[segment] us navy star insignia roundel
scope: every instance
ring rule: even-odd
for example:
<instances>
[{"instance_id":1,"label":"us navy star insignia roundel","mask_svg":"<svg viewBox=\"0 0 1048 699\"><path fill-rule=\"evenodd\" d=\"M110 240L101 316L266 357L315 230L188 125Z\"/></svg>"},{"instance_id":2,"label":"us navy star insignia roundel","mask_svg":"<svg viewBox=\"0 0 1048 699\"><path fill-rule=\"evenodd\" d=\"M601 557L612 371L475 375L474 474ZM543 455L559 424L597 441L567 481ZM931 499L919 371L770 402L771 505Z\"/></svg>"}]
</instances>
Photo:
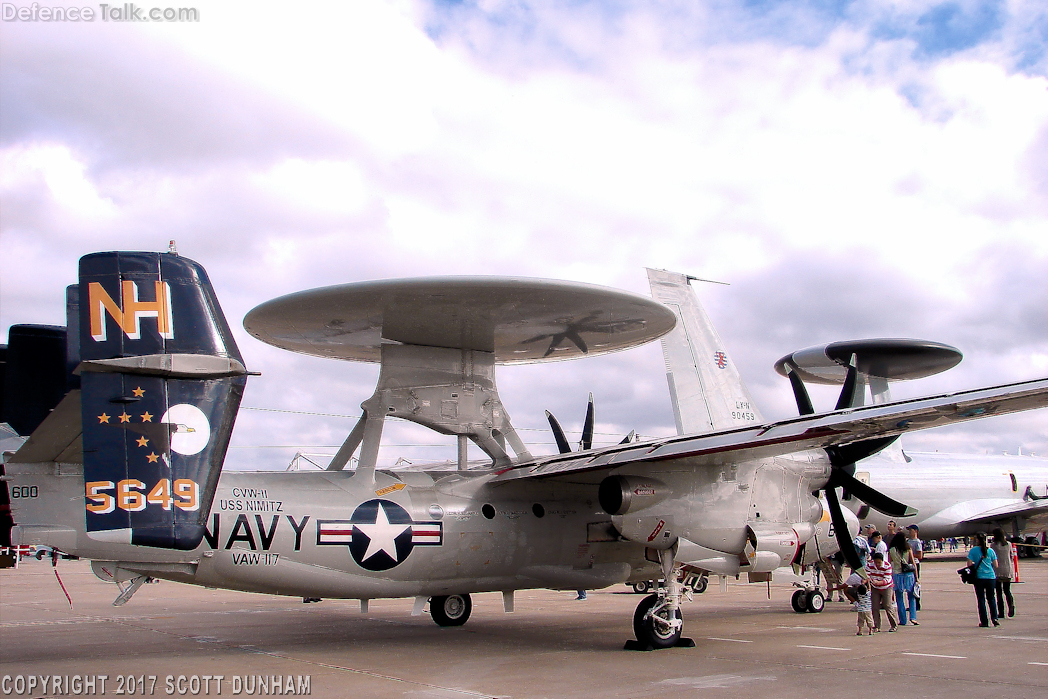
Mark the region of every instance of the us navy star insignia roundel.
<instances>
[{"instance_id":1,"label":"us navy star insignia roundel","mask_svg":"<svg viewBox=\"0 0 1048 699\"><path fill-rule=\"evenodd\" d=\"M356 508L350 520L318 520L317 525L317 545L347 545L354 560L364 569L377 572L390 569L403 562L416 545L442 545L442 522L415 522L404 508L389 500L373 499L363 503Z\"/></svg>"}]
</instances>

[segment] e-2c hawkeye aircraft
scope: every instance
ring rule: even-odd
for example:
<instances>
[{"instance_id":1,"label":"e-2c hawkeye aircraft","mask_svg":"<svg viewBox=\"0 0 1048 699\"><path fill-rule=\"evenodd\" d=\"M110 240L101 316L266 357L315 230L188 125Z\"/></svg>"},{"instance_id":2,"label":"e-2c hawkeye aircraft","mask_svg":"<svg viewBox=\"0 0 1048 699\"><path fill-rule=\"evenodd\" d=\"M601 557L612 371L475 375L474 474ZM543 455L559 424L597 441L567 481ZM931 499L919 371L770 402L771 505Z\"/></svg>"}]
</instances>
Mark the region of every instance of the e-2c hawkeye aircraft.
<instances>
[{"instance_id":1,"label":"e-2c hawkeye aircraft","mask_svg":"<svg viewBox=\"0 0 1048 699\"><path fill-rule=\"evenodd\" d=\"M651 298L592 285L544 280L484 277L432 278L362 282L307 291L271 300L248 313L244 327L259 340L308 355L380 363L378 387L361 405L363 414L325 472L223 472L222 464L248 374L203 267L172 253L102 252L81 258L79 284L67 290L67 355L76 368L73 386L17 451L5 456L5 482L12 494L13 543L44 545L91 560L96 575L119 585L122 604L150 577L219 588L308 597L359 599L364 612L370 599L409 596L440 625L463 625L471 614L471 593L498 591L511 612L515 589L591 589L662 576L667 585L642 600L634 613L635 648L661 648L682 643L681 586L675 573L683 551L704 551L738 563L740 573L770 571L795 559L824 514L817 493L824 490L836 520L841 513L832 488L841 484L860 497L879 498L848 474L848 467L903 432L1048 405L1048 379L854 408L855 361L839 409L765 424L746 402L730 397L735 424L706 432L533 457L517 434L496 390L496 364L565 359L620 350L656 339L675 327L675 313ZM407 419L459 440L459 462L442 468L376 469L385 418ZM466 460L470 440L490 459L479 466ZM356 470L344 469L359 449Z\"/></svg>"}]
</instances>

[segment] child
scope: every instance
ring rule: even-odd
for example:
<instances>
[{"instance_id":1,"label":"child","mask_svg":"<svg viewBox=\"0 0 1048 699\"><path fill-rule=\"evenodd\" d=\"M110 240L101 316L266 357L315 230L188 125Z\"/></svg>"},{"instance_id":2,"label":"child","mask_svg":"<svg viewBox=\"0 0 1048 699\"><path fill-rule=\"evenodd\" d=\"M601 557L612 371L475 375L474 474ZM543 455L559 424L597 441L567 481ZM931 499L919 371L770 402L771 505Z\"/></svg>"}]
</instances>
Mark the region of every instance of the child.
<instances>
[{"instance_id":1,"label":"child","mask_svg":"<svg viewBox=\"0 0 1048 699\"><path fill-rule=\"evenodd\" d=\"M856 597L857 623L858 629L856 635L862 636L864 625L867 629L867 635L872 635L873 631L872 604L872 600L869 588L863 583L852 589Z\"/></svg>"}]
</instances>

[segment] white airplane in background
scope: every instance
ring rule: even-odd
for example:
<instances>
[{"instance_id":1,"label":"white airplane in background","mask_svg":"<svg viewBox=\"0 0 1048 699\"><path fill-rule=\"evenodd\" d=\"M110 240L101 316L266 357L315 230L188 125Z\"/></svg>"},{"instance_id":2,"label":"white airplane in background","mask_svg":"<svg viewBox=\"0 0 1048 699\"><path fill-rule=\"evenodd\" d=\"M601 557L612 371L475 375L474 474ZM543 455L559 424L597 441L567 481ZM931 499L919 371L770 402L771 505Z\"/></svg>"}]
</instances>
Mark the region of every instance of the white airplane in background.
<instances>
[{"instance_id":1,"label":"white airplane in background","mask_svg":"<svg viewBox=\"0 0 1048 699\"><path fill-rule=\"evenodd\" d=\"M1041 531L1048 525L1048 459L1027 455L977 455L906 451L897 440L882 451L858 462L854 474L856 478L890 497L911 504L919 512L892 518L846 496L847 507L864 523L870 523L883 532L889 519L895 519L899 526L918 525L921 538L928 540L965 536L999 527L1012 536ZM945 345L907 340L866 340L854 342L840 342L808 348L783 357L775 365L778 372L785 376L792 371L806 382L828 384L843 384L847 367L840 365L841 357L861 346L887 356L906 349L914 356L920 351L925 361L914 376L904 375L903 362L872 364L859 374L867 379L874 405L890 402L889 380L915 378L951 368L961 360L961 352Z\"/></svg>"},{"instance_id":2,"label":"white airplane in background","mask_svg":"<svg viewBox=\"0 0 1048 699\"><path fill-rule=\"evenodd\" d=\"M1012 536L1041 531L1048 525L1048 459L1029 456L926 453L904 451L897 441L887 439L880 451L842 467L862 484L877 490L862 493L863 503L844 487L830 489L843 494L847 509L842 514L884 530L890 518L902 527L917 523L922 539L964 536L1001 527ZM661 339L667 367L667 376L678 434L703 433L763 421L720 338L689 284L692 277L669 272L648 270L653 297L674 310L678 317L677 327ZM845 385L853 356L858 369L855 399L836 405L839 410L861 405L867 385L874 404L890 403L889 381L922 378L951 368L961 361L961 352L946 345L916 340L875 339L831 343L794 352L776 362L776 371L790 379L801 415L815 413L803 382ZM850 455L831 453L831 458L846 464ZM836 552L837 546L829 542L821 552Z\"/></svg>"}]
</instances>

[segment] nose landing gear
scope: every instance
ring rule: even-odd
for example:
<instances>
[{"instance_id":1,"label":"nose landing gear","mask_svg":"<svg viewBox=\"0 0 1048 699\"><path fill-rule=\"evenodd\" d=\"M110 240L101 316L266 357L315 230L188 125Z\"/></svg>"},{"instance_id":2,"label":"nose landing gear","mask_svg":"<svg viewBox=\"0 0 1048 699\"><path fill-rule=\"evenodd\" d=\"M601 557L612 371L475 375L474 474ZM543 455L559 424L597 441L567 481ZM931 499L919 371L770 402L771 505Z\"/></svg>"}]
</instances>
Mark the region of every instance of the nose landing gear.
<instances>
[{"instance_id":1,"label":"nose landing gear","mask_svg":"<svg viewBox=\"0 0 1048 699\"><path fill-rule=\"evenodd\" d=\"M809 590L801 589L795 592L791 599L791 604L794 610L799 613L818 613L823 610L825 603L825 598L822 592L818 589Z\"/></svg>"},{"instance_id":2,"label":"nose landing gear","mask_svg":"<svg viewBox=\"0 0 1048 699\"><path fill-rule=\"evenodd\" d=\"M677 579L674 560L675 552L674 548L658 551L666 584L655 594L649 595L642 600L635 611L633 623L636 640L628 640L623 649L630 650L643 650L647 651L673 647L694 647L694 640L682 637L683 621L680 606L683 585Z\"/></svg>"}]
</instances>

